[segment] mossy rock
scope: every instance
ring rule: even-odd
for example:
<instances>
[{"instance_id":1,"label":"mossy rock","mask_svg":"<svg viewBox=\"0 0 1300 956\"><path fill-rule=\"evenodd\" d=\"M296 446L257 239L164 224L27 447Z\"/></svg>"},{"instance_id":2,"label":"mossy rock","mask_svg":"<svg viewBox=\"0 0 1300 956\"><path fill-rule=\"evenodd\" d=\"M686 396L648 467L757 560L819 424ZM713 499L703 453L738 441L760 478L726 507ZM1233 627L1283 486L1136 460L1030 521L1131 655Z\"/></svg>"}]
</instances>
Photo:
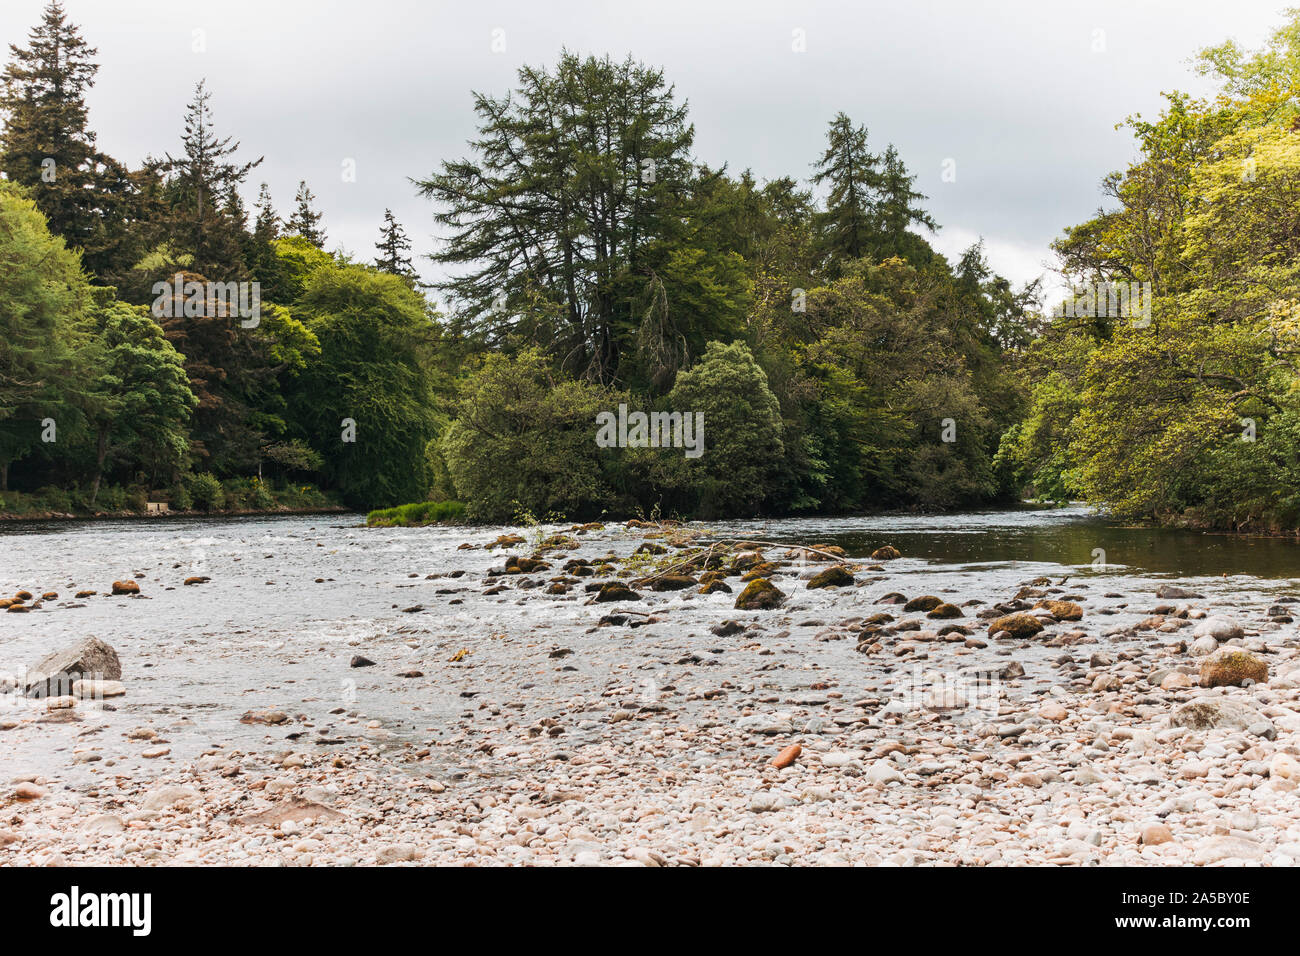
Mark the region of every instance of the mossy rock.
<instances>
[{"instance_id":1,"label":"mossy rock","mask_svg":"<svg viewBox=\"0 0 1300 956\"><path fill-rule=\"evenodd\" d=\"M552 595L562 595L567 593L568 587L564 584L560 582L556 582L551 584L545 589L545 593Z\"/></svg>"},{"instance_id":2,"label":"mossy rock","mask_svg":"<svg viewBox=\"0 0 1300 956\"><path fill-rule=\"evenodd\" d=\"M506 573L529 573L549 569L550 565L546 562L539 559L524 557L511 556L506 562L504 569Z\"/></svg>"},{"instance_id":3,"label":"mossy rock","mask_svg":"<svg viewBox=\"0 0 1300 956\"><path fill-rule=\"evenodd\" d=\"M732 594L732 588L721 579L714 579L701 587L700 594L710 594L718 592Z\"/></svg>"},{"instance_id":4,"label":"mossy rock","mask_svg":"<svg viewBox=\"0 0 1300 956\"><path fill-rule=\"evenodd\" d=\"M649 584L650 589L657 592L682 590L694 586L698 583L696 579L687 574L665 574L653 579Z\"/></svg>"},{"instance_id":5,"label":"mossy rock","mask_svg":"<svg viewBox=\"0 0 1300 956\"><path fill-rule=\"evenodd\" d=\"M810 579L807 585L807 589L816 589L849 586L853 586L855 582L851 573L841 566L837 565L819 572Z\"/></svg>"},{"instance_id":6,"label":"mossy rock","mask_svg":"<svg viewBox=\"0 0 1300 956\"><path fill-rule=\"evenodd\" d=\"M813 561L828 561L836 559L834 558L844 559L848 557L847 553L842 547L828 544L817 544L812 546L817 551L809 551L807 557Z\"/></svg>"},{"instance_id":7,"label":"mossy rock","mask_svg":"<svg viewBox=\"0 0 1300 956\"><path fill-rule=\"evenodd\" d=\"M1048 600L1038 602L1034 607L1046 609L1059 621L1077 621L1083 619L1083 609L1079 604L1069 601Z\"/></svg>"},{"instance_id":8,"label":"mossy rock","mask_svg":"<svg viewBox=\"0 0 1300 956\"><path fill-rule=\"evenodd\" d=\"M760 578L751 581L736 599L734 607L740 610L766 610L778 607L784 602L786 595L767 580Z\"/></svg>"},{"instance_id":9,"label":"mossy rock","mask_svg":"<svg viewBox=\"0 0 1300 956\"><path fill-rule=\"evenodd\" d=\"M907 601L906 596L898 592L892 592L879 598L873 603L878 604L886 604L890 605L905 604Z\"/></svg>"},{"instance_id":10,"label":"mossy rock","mask_svg":"<svg viewBox=\"0 0 1300 956\"><path fill-rule=\"evenodd\" d=\"M963 613L960 608L953 604L945 602L938 605L928 612L927 617L934 619L949 619L962 617Z\"/></svg>"},{"instance_id":11,"label":"mossy rock","mask_svg":"<svg viewBox=\"0 0 1300 956\"><path fill-rule=\"evenodd\" d=\"M641 596L621 582L608 582L601 586L593 600L598 603L621 601L641 600Z\"/></svg>"},{"instance_id":12,"label":"mossy rock","mask_svg":"<svg viewBox=\"0 0 1300 956\"><path fill-rule=\"evenodd\" d=\"M763 562L753 567L742 576L741 581L748 582L767 577L774 573L778 570L778 565L771 562Z\"/></svg>"},{"instance_id":13,"label":"mossy rock","mask_svg":"<svg viewBox=\"0 0 1300 956\"><path fill-rule=\"evenodd\" d=\"M1262 660L1248 652L1239 650L1220 650L1210 655L1202 664L1200 670L1200 682L1203 687L1234 686L1246 686L1268 682L1268 665Z\"/></svg>"},{"instance_id":14,"label":"mossy rock","mask_svg":"<svg viewBox=\"0 0 1300 956\"><path fill-rule=\"evenodd\" d=\"M634 550L633 554L641 554L643 553L657 556L666 554L668 549L663 546L655 543L648 542L644 542Z\"/></svg>"},{"instance_id":15,"label":"mossy rock","mask_svg":"<svg viewBox=\"0 0 1300 956\"><path fill-rule=\"evenodd\" d=\"M993 634L1003 630L1015 638L1024 639L1034 636L1044 629L1043 623L1035 616L1023 613L1017 613L998 618L988 625L988 633Z\"/></svg>"},{"instance_id":16,"label":"mossy rock","mask_svg":"<svg viewBox=\"0 0 1300 956\"><path fill-rule=\"evenodd\" d=\"M897 559L901 557L899 550L891 545L887 545L876 549L870 554L870 559L876 561L884 561Z\"/></svg>"},{"instance_id":17,"label":"mossy rock","mask_svg":"<svg viewBox=\"0 0 1300 956\"><path fill-rule=\"evenodd\" d=\"M522 544L526 541L522 536L513 534L504 534L495 539L494 541L486 545L486 549L503 548L508 548Z\"/></svg>"},{"instance_id":18,"label":"mossy rock","mask_svg":"<svg viewBox=\"0 0 1300 956\"><path fill-rule=\"evenodd\" d=\"M702 586L706 586L716 581L720 581L726 578L726 574L715 570L705 571L705 572L699 576L699 582Z\"/></svg>"},{"instance_id":19,"label":"mossy rock","mask_svg":"<svg viewBox=\"0 0 1300 956\"><path fill-rule=\"evenodd\" d=\"M906 602L903 609L908 612L926 612L930 611L944 603L942 599L933 595L921 595Z\"/></svg>"},{"instance_id":20,"label":"mossy rock","mask_svg":"<svg viewBox=\"0 0 1300 956\"><path fill-rule=\"evenodd\" d=\"M140 590L138 585L135 581L127 580L121 580L112 582L111 592L115 595L133 595L138 594Z\"/></svg>"}]
</instances>

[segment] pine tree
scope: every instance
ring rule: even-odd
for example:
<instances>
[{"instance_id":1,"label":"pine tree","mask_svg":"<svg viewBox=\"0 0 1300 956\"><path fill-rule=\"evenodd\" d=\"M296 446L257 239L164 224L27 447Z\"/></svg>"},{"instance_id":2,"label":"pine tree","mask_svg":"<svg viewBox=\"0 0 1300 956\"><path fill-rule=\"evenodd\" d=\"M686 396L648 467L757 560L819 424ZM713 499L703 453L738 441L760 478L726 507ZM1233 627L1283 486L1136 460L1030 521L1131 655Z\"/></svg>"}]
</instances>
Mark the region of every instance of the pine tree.
<instances>
[{"instance_id":1,"label":"pine tree","mask_svg":"<svg viewBox=\"0 0 1300 956\"><path fill-rule=\"evenodd\" d=\"M69 23L60 2L53 0L45 8L40 24L31 30L27 47L10 46L12 59L0 79L0 109L7 119L0 141L0 168L8 179L26 187L55 234L61 235L70 247L83 249L83 261L88 271L100 276L127 267L132 257L130 223L139 217L138 201L140 182L121 164L96 149L96 135L89 130L85 96L93 85L99 65L93 61L97 51L86 43L76 25Z\"/></svg>"},{"instance_id":2,"label":"pine tree","mask_svg":"<svg viewBox=\"0 0 1300 956\"><path fill-rule=\"evenodd\" d=\"M390 209L386 209L381 227L381 238L375 247L381 253L375 260L377 267L381 270L408 280L415 281L418 276L408 254L411 248L411 244L403 229L394 217Z\"/></svg>"},{"instance_id":3,"label":"pine tree","mask_svg":"<svg viewBox=\"0 0 1300 956\"><path fill-rule=\"evenodd\" d=\"M323 215L312 206L316 198L304 181L301 181L295 198L296 208L286 225L287 233L302 236L318 248L323 248L327 236L319 224Z\"/></svg>"},{"instance_id":4,"label":"pine tree","mask_svg":"<svg viewBox=\"0 0 1300 956\"><path fill-rule=\"evenodd\" d=\"M280 236L280 219L274 209L268 185L262 182L254 208L256 213L252 232L245 237L245 259L252 279L261 283L263 296L268 295L276 284L278 260L271 243Z\"/></svg>"},{"instance_id":5,"label":"pine tree","mask_svg":"<svg viewBox=\"0 0 1300 956\"><path fill-rule=\"evenodd\" d=\"M873 205L881 184L880 157L869 152L866 127L854 127L850 118L841 111L829 124L827 149L817 164L813 182L819 185L829 181L830 189L825 212L817 217L820 257L834 270L837 263L844 260L861 258L870 252L874 240Z\"/></svg>"},{"instance_id":6,"label":"pine tree","mask_svg":"<svg viewBox=\"0 0 1300 956\"><path fill-rule=\"evenodd\" d=\"M256 215L253 235L262 241L269 242L279 237L280 219L273 206L272 200L267 183L263 182L260 186L258 197L255 203Z\"/></svg>"},{"instance_id":7,"label":"pine tree","mask_svg":"<svg viewBox=\"0 0 1300 956\"><path fill-rule=\"evenodd\" d=\"M231 137L217 138L204 80L200 80L196 87L194 99L188 106L182 139L184 154L178 158L168 154L161 168L168 176L168 192L172 208L169 235L174 251L188 253L194 257L191 270L210 278L228 280L240 278L244 273L241 251L244 223L231 216L231 199L252 169L262 163L262 157L245 164L227 161L240 147Z\"/></svg>"},{"instance_id":8,"label":"pine tree","mask_svg":"<svg viewBox=\"0 0 1300 956\"><path fill-rule=\"evenodd\" d=\"M927 198L912 188L917 176L908 174L906 167L892 144L886 150L879 188L879 199L876 209L877 230L880 238L876 253L878 259L896 255L920 264L931 251L923 239L908 232L908 227L914 224L937 230L939 225L916 202Z\"/></svg>"}]
</instances>

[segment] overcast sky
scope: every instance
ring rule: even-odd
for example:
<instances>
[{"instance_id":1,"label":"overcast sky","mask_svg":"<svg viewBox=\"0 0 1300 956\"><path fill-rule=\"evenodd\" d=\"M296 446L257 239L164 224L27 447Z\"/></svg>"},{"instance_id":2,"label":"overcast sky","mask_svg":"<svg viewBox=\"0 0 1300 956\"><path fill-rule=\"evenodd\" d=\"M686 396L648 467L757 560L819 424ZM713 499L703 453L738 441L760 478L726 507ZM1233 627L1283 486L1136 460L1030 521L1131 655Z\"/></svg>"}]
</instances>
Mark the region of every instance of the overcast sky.
<instances>
[{"instance_id":1,"label":"overcast sky","mask_svg":"<svg viewBox=\"0 0 1300 956\"><path fill-rule=\"evenodd\" d=\"M1131 113L1156 114L1163 89L1207 90L1188 64L1196 49L1232 37L1251 47L1264 40L1287 4L1259 0L1065 3L1047 0L797 3L702 0L631 2L345 0L64 0L69 15L99 52L100 72L88 105L101 148L129 164L178 148L182 117L196 80L207 77L218 130L242 141L244 158L266 157L245 190L250 204L262 179L269 183L279 212L288 213L298 180L307 179L323 212L330 243L370 260L384 208L391 207L422 255L435 247L431 206L416 196L407 177L424 177L446 158L462 155L473 127L470 90L501 93L510 87L519 64L552 64L562 46L583 54L628 54L664 68L679 96L689 101L699 160L768 178L790 173L804 179L823 147L826 122L839 110L868 127L872 145L896 144L942 228L934 243L949 257L983 235L994 267L1019 283L1050 267L1049 243L1065 227L1087 218L1100 203L1099 180L1134 157L1131 136L1113 127ZM0 38L23 43L45 0L5 0L0 7ZM343 182L342 163L356 162L356 182ZM955 182L943 182L944 161L955 161ZM805 52L795 52L796 31L802 31Z\"/></svg>"}]
</instances>

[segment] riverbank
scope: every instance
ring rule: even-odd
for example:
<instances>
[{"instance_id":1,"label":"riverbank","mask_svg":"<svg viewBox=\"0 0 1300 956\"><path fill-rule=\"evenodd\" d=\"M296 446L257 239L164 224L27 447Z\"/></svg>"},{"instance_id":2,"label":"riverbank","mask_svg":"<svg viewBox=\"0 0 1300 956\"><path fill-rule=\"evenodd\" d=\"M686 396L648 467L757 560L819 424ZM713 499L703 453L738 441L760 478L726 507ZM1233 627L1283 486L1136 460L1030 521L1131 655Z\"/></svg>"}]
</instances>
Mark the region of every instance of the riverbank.
<instances>
[{"instance_id":1,"label":"riverbank","mask_svg":"<svg viewBox=\"0 0 1300 956\"><path fill-rule=\"evenodd\" d=\"M141 512L132 510L114 511L76 512L42 511L18 513L0 511L0 523L63 521L158 520L173 519L235 518L248 517L344 514L357 514L353 510L340 505L306 508L285 507L266 509L255 509L173 510L149 512Z\"/></svg>"},{"instance_id":2,"label":"riverbank","mask_svg":"<svg viewBox=\"0 0 1300 956\"><path fill-rule=\"evenodd\" d=\"M120 653L126 696L59 707L22 699L0 715L6 759L0 863L164 863L311 865L379 863L717 865L743 862L1019 865L1295 863L1300 857L1300 814L1294 808L1300 737L1300 669L1289 582L1158 575L1036 562L936 563L905 547L899 559L867 557L890 539L916 543L895 528L845 540L851 585L809 588L828 566L780 541L804 530L786 523L744 524L748 537L776 544L727 553L719 590L703 594L705 569L685 569L696 583L661 591L649 578L708 542L676 528L544 529L572 540L533 559L521 529L331 529L302 520L273 527L234 524L163 551L163 538L100 534L84 544L119 552L108 564L140 573L141 596L53 600L35 613L1 618L0 668L30 662L68 635L90 627ZM1249 653L1268 669L1253 686L1200 686L1208 650ZM36 579L33 551L19 554L0 586L85 583L104 556ZM736 610L735 602L756 567L785 597L768 610ZM207 583L184 588L175 558L202 543ZM627 585L636 599L596 601L598 582ZM707 531L733 541L743 537L731 527ZM1023 534L1023 518L1007 515L1006 526ZM995 623L1019 613L1032 625Z\"/></svg>"}]
</instances>

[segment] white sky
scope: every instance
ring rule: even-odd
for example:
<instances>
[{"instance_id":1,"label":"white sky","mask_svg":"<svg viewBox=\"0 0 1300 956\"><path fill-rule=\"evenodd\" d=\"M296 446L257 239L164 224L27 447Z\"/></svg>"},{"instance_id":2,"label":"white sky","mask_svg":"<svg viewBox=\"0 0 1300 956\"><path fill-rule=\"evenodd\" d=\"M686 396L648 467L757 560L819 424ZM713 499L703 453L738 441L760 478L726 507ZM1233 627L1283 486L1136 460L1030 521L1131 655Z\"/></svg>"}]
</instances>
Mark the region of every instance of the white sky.
<instances>
[{"instance_id":1,"label":"white sky","mask_svg":"<svg viewBox=\"0 0 1300 956\"><path fill-rule=\"evenodd\" d=\"M943 229L933 241L949 257L983 235L994 268L1021 283L1050 266L1049 241L1097 209L1101 176L1134 158L1132 139L1113 127L1134 111L1155 115L1162 90L1206 91L1187 63L1197 49L1230 37L1255 47L1280 23L1285 2L1112 0L1084 4L1051 0L779 3L766 0L611 2L353 0L64 0L68 13L99 52L101 70L89 106L102 149L130 164L178 147L182 116L196 80L207 77L218 131L242 141L244 158L266 157L245 190L250 207L260 181L268 181L279 212L288 214L298 180L305 178L317 196L330 241L369 261L385 206L393 209L421 256L435 247L430 204L416 196L407 177L426 177L442 159L463 155L474 125L469 91L504 92L521 63L550 64L563 46L582 54L632 55L660 67L691 107L699 159L768 178L788 174L806 179L824 144L825 123L840 109L868 127L873 147L895 142ZM44 0L5 0L0 9L0 39L21 43L38 19ZM342 162L356 160L357 182L342 182ZM791 50L795 29L806 31L806 53ZM943 161L956 161L956 182L942 182ZM505 53L491 52L493 30L504 30ZM205 31L206 51L194 51L195 30ZM1093 52L1097 31L1104 31L1104 51ZM417 262L427 278L436 278L431 264Z\"/></svg>"}]
</instances>

